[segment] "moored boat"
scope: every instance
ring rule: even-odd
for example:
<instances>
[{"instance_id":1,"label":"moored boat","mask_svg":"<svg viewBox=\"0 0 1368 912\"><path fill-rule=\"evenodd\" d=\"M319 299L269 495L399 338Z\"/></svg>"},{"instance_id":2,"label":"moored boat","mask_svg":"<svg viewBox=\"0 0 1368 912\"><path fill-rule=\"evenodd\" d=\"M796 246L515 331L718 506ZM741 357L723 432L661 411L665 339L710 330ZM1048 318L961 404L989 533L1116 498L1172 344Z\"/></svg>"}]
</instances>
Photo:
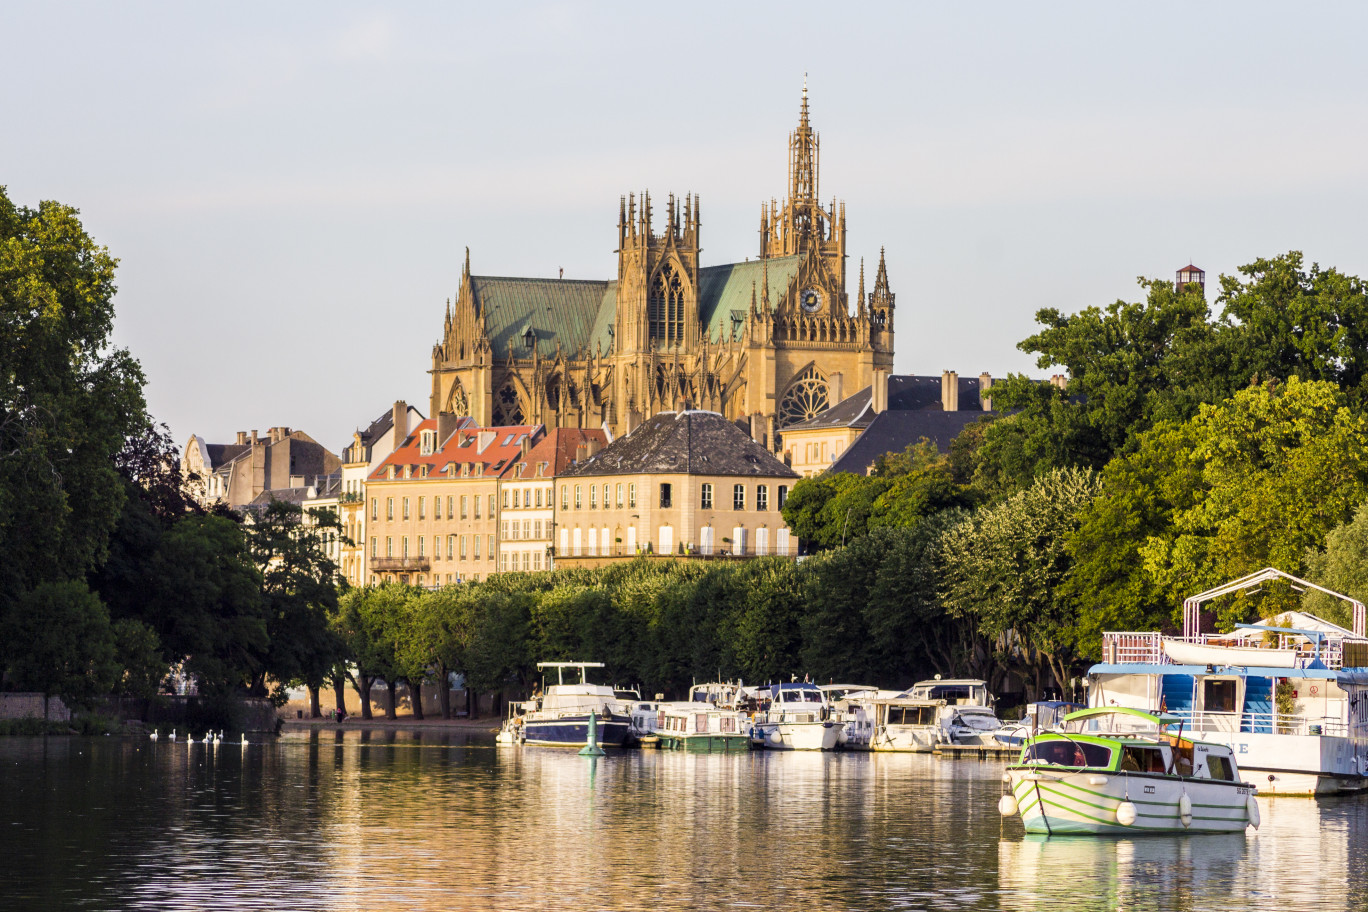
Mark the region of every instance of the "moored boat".
<instances>
[{"instance_id":1,"label":"moored boat","mask_svg":"<svg viewBox=\"0 0 1368 912\"><path fill-rule=\"evenodd\" d=\"M629 707L610 686L589 684L586 671L591 668L603 668L603 663L581 662L547 662L538 664L538 670L556 669L558 683L547 686L543 695L534 698L535 708L525 714L523 723L524 743L537 746L584 747L588 738L590 712L595 715L597 745L601 747L623 747L628 738L631 724ZM579 683L564 683L566 669L579 669Z\"/></svg>"},{"instance_id":2,"label":"moored boat","mask_svg":"<svg viewBox=\"0 0 1368 912\"><path fill-rule=\"evenodd\" d=\"M1027 737L1018 763L1009 766L1004 776L1010 790L999 801L999 811L1005 816L1020 815L1027 832L1050 834L1130 834L1138 832L1232 832L1259 825L1260 815L1255 786L1243 781L1229 746L1192 740L1172 731L1182 721L1176 716L1110 707L1081 710L1065 717L1063 730Z\"/></svg>"},{"instance_id":3,"label":"moored boat","mask_svg":"<svg viewBox=\"0 0 1368 912\"><path fill-rule=\"evenodd\" d=\"M699 701L660 703L655 733L662 749L679 749L691 751L747 751L751 746L745 714L739 710Z\"/></svg>"},{"instance_id":4,"label":"moored boat","mask_svg":"<svg viewBox=\"0 0 1368 912\"><path fill-rule=\"evenodd\" d=\"M938 678L917 683L902 695L914 700L935 702L939 701L943 704L937 715L938 743L961 745L996 745L993 735L1002 726L992 707L994 699L988 691L986 682L979 679L955 679L943 680Z\"/></svg>"},{"instance_id":5,"label":"moored boat","mask_svg":"<svg viewBox=\"0 0 1368 912\"><path fill-rule=\"evenodd\" d=\"M836 748L842 725L831 718L830 706L821 690L814 684L803 682L773 684L769 689L769 704L767 709L755 714L752 739L767 749L790 750L832 750Z\"/></svg>"},{"instance_id":6,"label":"moored boat","mask_svg":"<svg viewBox=\"0 0 1368 912\"><path fill-rule=\"evenodd\" d=\"M1259 572L1184 600L1184 637L1165 637L1156 632L1105 632L1103 638L1103 662L1088 669L1088 704L1162 711L1181 717L1187 732L1206 741L1230 745L1246 776L1258 785L1261 795L1319 795L1368 788L1368 639L1364 635L1363 603L1268 567ZM1258 624L1242 624L1226 635L1200 631L1200 607L1212 599L1282 579L1298 587L1319 589L1350 604L1354 620L1352 631L1305 612L1285 611Z\"/></svg>"}]
</instances>

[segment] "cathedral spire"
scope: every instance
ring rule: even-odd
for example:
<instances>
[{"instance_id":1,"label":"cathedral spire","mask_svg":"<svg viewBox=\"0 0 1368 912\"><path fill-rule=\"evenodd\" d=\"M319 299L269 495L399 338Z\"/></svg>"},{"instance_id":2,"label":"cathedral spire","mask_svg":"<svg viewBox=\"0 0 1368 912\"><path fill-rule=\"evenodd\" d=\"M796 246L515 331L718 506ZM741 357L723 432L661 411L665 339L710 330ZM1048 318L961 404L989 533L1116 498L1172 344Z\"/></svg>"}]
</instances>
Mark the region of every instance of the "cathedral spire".
<instances>
[{"instance_id":1,"label":"cathedral spire","mask_svg":"<svg viewBox=\"0 0 1368 912\"><path fill-rule=\"evenodd\" d=\"M766 312L770 310L770 295L768 281L768 259L762 262L762 285L761 296Z\"/></svg>"},{"instance_id":2,"label":"cathedral spire","mask_svg":"<svg viewBox=\"0 0 1368 912\"><path fill-rule=\"evenodd\" d=\"M859 283L857 301L857 313L862 314L865 310L866 297L865 290L864 262L862 256L860 262Z\"/></svg>"},{"instance_id":3,"label":"cathedral spire","mask_svg":"<svg viewBox=\"0 0 1368 912\"><path fill-rule=\"evenodd\" d=\"M790 138L790 204L795 205L806 203L815 206L818 195L818 173L819 139L810 126L806 74L804 78L799 126Z\"/></svg>"}]
</instances>

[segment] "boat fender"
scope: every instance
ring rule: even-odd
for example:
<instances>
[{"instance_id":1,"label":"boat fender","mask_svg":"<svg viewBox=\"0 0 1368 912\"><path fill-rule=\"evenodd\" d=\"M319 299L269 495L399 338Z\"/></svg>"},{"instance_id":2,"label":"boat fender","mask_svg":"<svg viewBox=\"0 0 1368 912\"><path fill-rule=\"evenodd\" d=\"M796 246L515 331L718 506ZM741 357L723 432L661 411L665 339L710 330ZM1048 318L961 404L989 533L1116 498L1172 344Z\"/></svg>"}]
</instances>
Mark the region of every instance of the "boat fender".
<instances>
[{"instance_id":1,"label":"boat fender","mask_svg":"<svg viewBox=\"0 0 1368 912\"><path fill-rule=\"evenodd\" d=\"M1192 803L1190 797L1184 792L1180 797L1178 804L1178 811L1181 823L1185 828L1190 827L1192 820Z\"/></svg>"},{"instance_id":2,"label":"boat fender","mask_svg":"<svg viewBox=\"0 0 1368 912\"><path fill-rule=\"evenodd\" d=\"M1257 830L1260 826L1261 818L1260 810L1256 796L1252 795L1247 796L1246 807L1247 815L1249 824Z\"/></svg>"},{"instance_id":3,"label":"boat fender","mask_svg":"<svg viewBox=\"0 0 1368 912\"><path fill-rule=\"evenodd\" d=\"M1018 803L1013 794L1003 794L998 803L998 810L1002 816L1007 817L1016 815L1018 811Z\"/></svg>"},{"instance_id":4,"label":"boat fender","mask_svg":"<svg viewBox=\"0 0 1368 912\"><path fill-rule=\"evenodd\" d=\"M1138 814L1135 804L1126 799L1117 807L1116 814L1117 823L1128 827L1134 824L1137 818Z\"/></svg>"}]
</instances>

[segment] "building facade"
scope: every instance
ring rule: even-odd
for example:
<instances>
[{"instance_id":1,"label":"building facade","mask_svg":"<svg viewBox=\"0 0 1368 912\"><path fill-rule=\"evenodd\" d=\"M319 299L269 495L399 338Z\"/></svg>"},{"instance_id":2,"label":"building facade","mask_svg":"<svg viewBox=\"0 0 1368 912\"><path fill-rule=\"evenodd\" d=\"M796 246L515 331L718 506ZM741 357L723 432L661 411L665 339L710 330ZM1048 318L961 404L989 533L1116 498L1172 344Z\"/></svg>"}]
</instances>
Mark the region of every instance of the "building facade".
<instances>
[{"instance_id":1,"label":"building facade","mask_svg":"<svg viewBox=\"0 0 1368 912\"><path fill-rule=\"evenodd\" d=\"M556 478L576 462L590 458L608 442L605 431L593 429L553 428L503 472L500 481L501 516L498 565L501 572L549 570L553 568L555 515L554 484Z\"/></svg>"},{"instance_id":2,"label":"building facade","mask_svg":"<svg viewBox=\"0 0 1368 912\"><path fill-rule=\"evenodd\" d=\"M342 465L340 459L304 432L285 427L272 427L264 438L255 430L238 432L233 444L209 444L199 435L192 436L182 451L181 470L194 497L205 507L220 504L236 509L249 505L264 493L314 485L321 477L337 473Z\"/></svg>"},{"instance_id":3,"label":"building facade","mask_svg":"<svg viewBox=\"0 0 1368 912\"><path fill-rule=\"evenodd\" d=\"M798 475L717 412L693 411L656 413L629 436L616 440L596 454L567 468L556 480L556 565L595 565L645 554L680 557L742 557L796 554L797 540L791 537L779 510Z\"/></svg>"},{"instance_id":4,"label":"building facade","mask_svg":"<svg viewBox=\"0 0 1368 912\"><path fill-rule=\"evenodd\" d=\"M370 581L367 551L367 537L366 483L370 475L394 450L408 439L409 431L425 419L422 414L402 401L398 401L366 427L355 431L352 442L342 451L341 488L338 495L338 514L343 533L339 549L339 570L351 586L362 586Z\"/></svg>"},{"instance_id":5,"label":"building facade","mask_svg":"<svg viewBox=\"0 0 1368 912\"><path fill-rule=\"evenodd\" d=\"M454 304L449 301L441 337L432 351L431 413L469 416L479 425L544 425L548 427L605 428L619 438L658 412L708 408L746 427L754 440L774 452L783 427L812 417L851 391L871 384L876 369L892 370L894 347L894 303L882 250L871 292L866 293L862 263L855 297L848 295L845 204L822 205L819 193L819 136L810 124L805 87L798 126L788 140L788 199L761 206L759 257L745 262L706 266L701 263L701 205L697 196L670 197L661 221L656 220L649 192L622 198L618 214L616 278L599 281L479 276L472 274L469 249Z\"/></svg>"},{"instance_id":6,"label":"building facade","mask_svg":"<svg viewBox=\"0 0 1368 912\"><path fill-rule=\"evenodd\" d=\"M365 491L367 584L394 581L429 586L481 579L498 570L500 476L543 435L541 426L474 427L449 415L420 422L409 435L368 477Z\"/></svg>"},{"instance_id":7,"label":"building facade","mask_svg":"<svg viewBox=\"0 0 1368 912\"><path fill-rule=\"evenodd\" d=\"M783 460L805 478L829 471L850 471L866 475L876 456L886 452L901 452L909 445L926 438L943 452L963 428L991 411L991 377L986 372L975 378L961 378L955 371L943 371L941 376L890 375L880 370L871 386L861 390L817 416L787 428L783 442Z\"/></svg>"}]
</instances>

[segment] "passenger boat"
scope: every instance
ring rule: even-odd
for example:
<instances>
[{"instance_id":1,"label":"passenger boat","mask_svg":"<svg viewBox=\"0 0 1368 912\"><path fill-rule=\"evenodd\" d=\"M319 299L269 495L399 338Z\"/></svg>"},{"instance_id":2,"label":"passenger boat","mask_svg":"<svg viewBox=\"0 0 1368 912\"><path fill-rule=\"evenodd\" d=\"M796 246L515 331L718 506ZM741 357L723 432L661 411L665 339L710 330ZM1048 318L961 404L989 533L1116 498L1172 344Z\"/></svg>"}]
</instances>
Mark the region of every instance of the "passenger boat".
<instances>
[{"instance_id":1,"label":"passenger boat","mask_svg":"<svg viewBox=\"0 0 1368 912\"><path fill-rule=\"evenodd\" d=\"M768 749L791 750L832 750L836 748L841 725L831 717L830 707L822 691L814 684L803 682L774 684L768 690L769 704L767 709L756 713L752 725L752 741Z\"/></svg>"},{"instance_id":2,"label":"passenger boat","mask_svg":"<svg viewBox=\"0 0 1368 912\"><path fill-rule=\"evenodd\" d=\"M1302 588L1323 588L1270 567L1185 600L1183 638L1165 637L1156 632L1104 632L1102 662L1088 669L1088 703L1092 707L1116 706L1171 713L1181 718L1188 732L1204 740L1230 745L1244 772L1264 795L1319 795L1368 788L1368 638L1364 638L1364 609L1359 601L1321 589L1351 604L1355 624L1352 631L1301 611L1286 612L1227 634L1201 633L1199 606L1215 598L1281 578Z\"/></svg>"},{"instance_id":3,"label":"passenger boat","mask_svg":"<svg viewBox=\"0 0 1368 912\"><path fill-rule=\"evenodd\" d=\"M590 712L595 713L597 742L600 747L622 747L627 740L630 729L629 705L621 699L612 687L587 683L587 669L602 668L603 663L585 662L547 662L538 664L538 670L556 669L558 683L547 686L540 697L534 697L535 707L524 714L524 744L540 746L584 747L588 738ZM564 683L566 669L579 669L579 683Z\"/></svg>"},{"instance_id":4,"label":"passenger boat","mask_svg":"<svg viewBox=\"0 0 1368 912\"><path fill-rule=\"evenodd\" d=\"M1003 726L992 708L993 698L989 693L985 681L977 679L956 679L944 680L938 678L919 682L902 695L914 700L935 702L940 700L944 704L937 714L937 737L940 743L963 745L997 745L992 735Z\"/></svg>"},{"instance_id":5,"label":"passenger boat","mask_svg":"<svg viewBox=\"0 0 1368 912\"><path fill-rule=\"evenodd\" d=\"M1137 832L1232 832L1259 825L1260 815L1255 786L1243 781L1230 746L1194 741L1171 730L1182 723L1178 716L1107 707L1081 710L1065 717L1063 731L1036 734L1026 740L1018 763L1008 767L1004 777L1009 789L998 802L1003 816L1020 815L1027 832L1050 834L1127 834Z\"/></svg>"}]
</instances>

